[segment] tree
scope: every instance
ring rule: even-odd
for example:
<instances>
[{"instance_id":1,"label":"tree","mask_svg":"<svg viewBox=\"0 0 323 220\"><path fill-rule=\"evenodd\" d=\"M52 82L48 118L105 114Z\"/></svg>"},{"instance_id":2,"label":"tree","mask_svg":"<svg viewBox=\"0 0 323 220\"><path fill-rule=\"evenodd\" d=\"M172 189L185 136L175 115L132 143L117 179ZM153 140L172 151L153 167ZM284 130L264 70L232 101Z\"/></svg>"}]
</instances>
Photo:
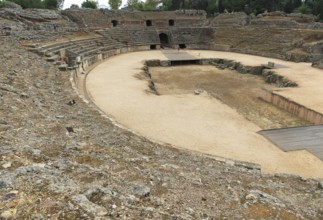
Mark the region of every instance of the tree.
<instances>
[{"instance_id":1,"label":"tree","mask_svg":"<svg viewBox=\"0 0 323 220\"><path fill-rule=\"evenodd\" d=\"M171 10L172 6L172 0L162 0L161 4L162 2L162 5L161 10L165 10L166 11Z\"/></svg>"},{"instance_id":2,"label":"tree","mask_svg":"<svg viewBox=\"0 0 323 220\"><path fill-rule=\"evenodd\" d=\"M170 3L165 3L171 6L169 8L169 10L177 10L181 8L181 2L183 1L179 0L171 0L171 3L169 4Z\"/></svg>"},{"instance_id":3,"label":"tree","mask_svg":"<svg viewBox=\"0 0 323 220\"><path fill-rule=\"evenodd\" d=\"M0 8L4 7L4 0L0 0Z\"/></svg>"},{"instance_id":4,"label":"tree","mask_svg":"<svg viewBox=\"0 0 323 220\"><path fill-rule=\"evenodd\" d=\"M225 9L223 4L223 0L219 0L218 3L218 11L221 13L223 13Z\"/></svg>"},{"instance_id":5,"label":"tree","mask_svg":"<svg viewBox=\"0 0 323 220\"><path fill-rule=\"evenodd\" d=\"M58 7L58 1L56 0L44 0L44 4L45 8L50 9L58 9L59 5Z\"/></svg>"},{"instance_id":6,"label":"tree","mask_svg":"<svg viewBox=\"0 0 323 220\"><path fill-rule=\"evenodd\" d=\"M120 5L121 7L122 1L123 0L108 0L108 3L110 7L110 9L116 10L119 9Z\"/></svg>"},{"instance_id":7,"label":"tree","mask_svg":"<svg viewBox=\"0 0 323 220\"><path fill-rule=\"evenodd\" d=\"M10 0L13 2L21 6L25 9L26 8L45 8L44 4L42 0Z\"/></svg>"},{"instance_id":8,"label":"tree","mask_svg":"<svg viewBox=\"0 0 323 220\"><path fill-rule=\"evenodd\" d=\"M73 4L69 7L72 9L78 9L79 7L79 5L75 4Z\"/></svg>"},{"instance_id":9,"label":"tree","mask_svg":"<svg viewBox=\"0 0 323 220\"><path fill-rule=\"evenodd\" d=\"M292 13L294 10L302 5L302 0L285 0L284 3L284 12L288 13Z\"/></svg>"},{"instance_id":10,"label":"tree","mask_svg":"<svg viewBox=\"0 0 323 220\"><path fill-rule=\"evenodd\" d=\"M208 0L208 4L206 8L207 9L203 9L209 14L215 14L213 13L218 12L218 1L210 0Z\"/></svg>"},{"instance_id":11,"label":"tree","mask_svg":"<svg viewBox=\"0 0 323 220\"><path fill-rule=\"evenodd\" d=\"M142 10L143 8L143 2L142 2L138 0L128 0L127 3L126 8L133 10L135 9L138 10Z\"/></svg>"},{"instance_id":12,"label":"tree","mask_svg":"<svg viewBox=\"0 0 323 220\"><path fill-rule=\"evenodd\" d=\"M146 0L143 5L143 10L149 10L147 11L152 10L156 10L158 5L162 2L159 0Z\"/></svg>"},{"instance_id":13,"label":"tree","mask_svg":"<svg viewBox=\"0 0 323 220\"><path fill-rule=\"evenodd\" d=\"M323 0L319 0L317 7L317 8L320 13L318 15L318 19L321 21L323 21Z\"/></svg>"},{"instance_id":14,"label":"tree","mask_svg":"<svg viewBox=\"0 0 323 220\"><path fill-rule=\"evenodd\" d=\"M310 14L312 13L312 9L307 5L306 4L302 4L302 5L294 10L294 12L299 13L306 14Z\"/></svg>"},{"instance_id":15,"label":"tree","mask_svg":"<svg viewBox=\"0 0 323 220\"><path fill-rule=\"evenodd\" d=\"M82 9L83 8L88 8L97 9L97 3L95 1L89 0L87 0L85 1L81 4Z\"/></svg>"}]
</instances>

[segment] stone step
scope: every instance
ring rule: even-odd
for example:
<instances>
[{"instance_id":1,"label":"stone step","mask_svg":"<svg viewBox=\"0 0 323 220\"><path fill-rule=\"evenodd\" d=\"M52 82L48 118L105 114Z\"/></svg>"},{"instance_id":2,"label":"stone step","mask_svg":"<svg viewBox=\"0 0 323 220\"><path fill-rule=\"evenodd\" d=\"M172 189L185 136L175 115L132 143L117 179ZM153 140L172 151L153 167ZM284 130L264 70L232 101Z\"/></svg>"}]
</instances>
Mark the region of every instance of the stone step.
<instances>
[{"instance_id":1,"label":"stone step","mask_svg":"<svg viewBox=\"0 0 323 220\"><path fill-rule=\"evenodd\" d=\"M58 70L66 71L68 69L68 65L66 64L61 64L58 68L60 69Z\"/></svg>"},{"instance_id":2,"label":"stone step","mask_svg":"<svg viewBox=\"0 0 323 220\"><path fill-rule=\"evenodd\" d=\"M47 61L52 62L56 61L60 58L59 57L58 55L54 55L54 56L47 58L46 59Z\"/></svg>"}]
</instances>

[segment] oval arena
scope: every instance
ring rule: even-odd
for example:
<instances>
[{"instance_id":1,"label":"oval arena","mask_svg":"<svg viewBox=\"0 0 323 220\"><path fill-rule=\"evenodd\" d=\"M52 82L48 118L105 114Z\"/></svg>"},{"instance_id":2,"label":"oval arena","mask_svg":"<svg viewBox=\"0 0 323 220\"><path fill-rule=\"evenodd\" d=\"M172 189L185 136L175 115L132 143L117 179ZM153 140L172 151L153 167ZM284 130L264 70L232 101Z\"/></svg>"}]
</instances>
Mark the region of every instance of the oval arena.
<instances>
[{"instance_id":1,"label":"oval arena","mask_svg":"<svg viewBox=\"0 0 323 220\"><path fill-rule=\"evenodd\" d=\"M0 166L0 218L40 219L45 216L55 219L230 219L274 219L321 219L322 213L323 141L323 43L323 25L298 14L265 13L255 18L242 13L228 13L209 18L200 10L159 11L151 12L78 9L69 9L60 11L4 8L0 10L1 45L0 86Z\"/></svg>"}]
</instances>

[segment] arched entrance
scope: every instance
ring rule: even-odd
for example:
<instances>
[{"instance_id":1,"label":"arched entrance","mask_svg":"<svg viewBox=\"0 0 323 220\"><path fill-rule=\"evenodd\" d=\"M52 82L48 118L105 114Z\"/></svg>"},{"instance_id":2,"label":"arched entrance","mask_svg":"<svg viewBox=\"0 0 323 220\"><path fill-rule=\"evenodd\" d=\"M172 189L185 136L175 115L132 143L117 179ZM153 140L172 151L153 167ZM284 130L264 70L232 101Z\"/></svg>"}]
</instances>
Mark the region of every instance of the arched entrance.
<instances>
[{"instance_id":1,"label":"arched entrance","mask_svg":"<svg viewBox=\"0 0 323 220\"><path fill-rule=\"evenodd\" d=\"M162 34L159 34L159 36L161 47L168 46L169 44L169 42L168 35L164 33L160 33Z\"/></svg>"},{"instance_id":2,"label":"arched entrance","mask_svg":"<svg viewBox=\"0 0 323 220\"><path fill-rule=\"evenodd\" d=\"M111 22L114 28L115 27L118 25L118 21L116 20L112 20Z\"/></svg>"},{"instance_id":3,"label":"arched entrance","mask_svg":"<svg viewBox=\"0 0 323 220\"><path fill-rule=\"evenodd\" d=\"M152 26L152 21L150 20L146 20L146 26Z\"/></svg>"}]
</instances>

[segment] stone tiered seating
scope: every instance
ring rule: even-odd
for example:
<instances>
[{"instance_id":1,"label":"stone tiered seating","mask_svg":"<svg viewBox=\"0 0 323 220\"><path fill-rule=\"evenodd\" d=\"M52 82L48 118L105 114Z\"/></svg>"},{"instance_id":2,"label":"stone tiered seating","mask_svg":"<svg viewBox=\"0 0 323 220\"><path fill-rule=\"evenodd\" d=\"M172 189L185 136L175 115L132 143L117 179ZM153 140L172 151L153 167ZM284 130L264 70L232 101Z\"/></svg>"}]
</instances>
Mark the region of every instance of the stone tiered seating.
<instances>
[{"instance_id":1,"label":"stone tiered seating","mask_svg":"<svg viewBox=\"0 0 323 220\"><path fill-rule=\"evenodd\" d=\"M136 28L129 28L125 30L130 38L131 36L132 42L130 42L134 45L138 45L155 44L160 44L160 40L159 39L158 34L155 28L145 28L140 27Z\"/></svg>"},{"instance_id":2,"label":"stone tiered seating","mask_svg":"<svg viewBox=\"0 0 323 220\"><path fill-rule=\"evenodd\" d=\"M205 28L174 28L170 29L173 41L176 44L190 44L190 43L194 44L199 43L203 43L212 42L214 38L213 33L213 31Z\"/></svg>"},{"instance_id":3,"label":"stone tiered seating","mask_svg":"<svg viewBox=\"0 0 323 220\"><path fill-rule=\"evenodd\" d=\"M110 28L98 31L98 33L104 36L114 40L118 42L125 43L123 44L130 45L132 41L132 39L131 38L125 30L124 28L118 27L113 27L115 28Z\"/></svg>"},{"instance_id":4,"label":"stone tiered seating","mask_svg":"<svg viewBox=\"0 0 323 220\"><path fill-rule=\"evenodd\" d=\"M127 28L117 27L115 28L111 28L98 31L98 33L102 35L110 38L114 40L125 44L130 46L139 45L143 45L160 44L160 41L156 29L152 27L135 27Z\"/></svg>"},{"instance_id":5,"label":"stone tiered seating","mask_svg":"<svg viewBox=\"0 0 323 220\"><path fill-rule=\"evenodd\" d=\"M78 10L69 9L62 12L63 15L68 15L68 16L73 22L77 23L80 27L84 27L92 29L98 28L110 27L110 21L109 17L105 15L101 12L97 10L88 9Z\"/></svg>"},{"instance_id":6,"label":"stone tiered seating","mask_svg":"<svg viewBox=\"0 0 323 220\"><path fill-rule=\"evenodd\" d=\"M64 70L68 68L65 58L61 56L60 51L62 50L66 52L68 59L69 67L74 68L75 64L80 61L87 60L90 66L97 61L97 54L107 54L111 52L113 54L115 50L120 48L127 47L127 45L119 42L109 37L97 37L95 38L85 39L81 40L71 41L53 44L40 47L36 49L39 53L47 57L46 60L50 62L54 62L55 64L60 65L60 69Z\"/></svg>"},{"instance_id":7,"label":"stone tiered seating","mask_svg":"<svg viewBox=\"0 0 323 220\"><path fill-rule=\"evenodd\" d=\"M103 39L101 38L92 38L90 39L81 40L75 41L71 41L60 43L44 46L40 48L38 48L38 51L42 54L46 55L47 54L56 54L58 53L60 49L71 49L86 45L91 43L96 40Z\"/></svg>"},{"instance_id":8,"label":"stone tiered seating","mask_svg":"<svg viewBox=\"0 0 323 220\"><path fill-rule=\"evenodd\" d=\"M312 31L308 32L295 29L279 28L274 29L272 28L260 28L254 25L250 25L243 28L234 28L220 27L217 29L216 36L214 39L215 44L230 45L232 51L271 57L290 60L298 62L306 62L312 60L320 59L320 57L310 57L314 54L319 54L320 51L316 52L315 49L320 47L310 39L314 38L315 42L316 35L321 37L320 32Z\"/></svg>"}]
</instances>

